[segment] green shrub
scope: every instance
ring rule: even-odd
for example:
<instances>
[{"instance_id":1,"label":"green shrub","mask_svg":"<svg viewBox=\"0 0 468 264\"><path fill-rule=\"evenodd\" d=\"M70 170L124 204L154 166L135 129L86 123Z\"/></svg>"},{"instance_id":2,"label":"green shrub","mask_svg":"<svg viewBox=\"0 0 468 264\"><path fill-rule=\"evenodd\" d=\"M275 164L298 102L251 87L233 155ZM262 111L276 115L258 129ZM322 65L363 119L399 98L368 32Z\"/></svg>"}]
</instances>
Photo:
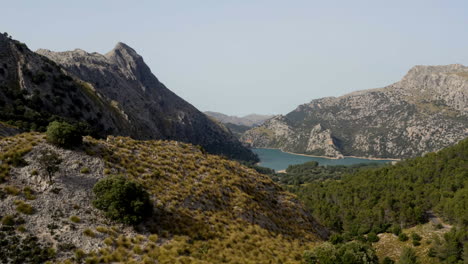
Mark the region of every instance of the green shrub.
<instances>
[{"instance_id":1,"label":"green shrub","mask_svg":"<svg viewBox=\"0 0 468 264\"><path fill-rule=\"evenodd\" d=\"M6 186L5 185L4 190L7 194L14 195L19 195L21 191L19 189L14 186Z\"/></svg>"},{"instance_id":2,"label":"green shrub","mask_svg":"<svg viewBox=\"0 0 468 264\"><path fill-rule=\"evenodd\" d=\"M382 264L393 264L396 262L394 261L390 258L389 257L385 257L382 262Z\"/></svg>"},{"instance_id":3,"label":"green shrub","mask_svg":"<svg viewBox=\"0 0 468 264\"><path fill-rule=\"evenodd\" d=\"M367 237L368 242L374 243L372 242L378 242L380 240L378 236L377 237L376 233L372 232L368 234Z\"/></svg>"},{"instance_id":4,"label":"green shrub","mask_svg":"<svg viewBox=\"0 0 468 264\"><path fill-rule=\"evenodd\" d=\"M8 226L13 226L15 224L15 220L13 216L9 215L7 215L3 217L1 221L2 224Z\"/></svg>"},{"instance_id":5,"label":"green shrub","mask_svg":"<svg viewBox=\"0 0 468 264\"><path fill-rule=\"evenodd\" d=\"M411 236L413 241L421 241L422 237L416 233L412 233Z\"/></svg>"},{"instance_id":6,"label":"green shrub","mask_svg":"<svg viewBox=\"0 0 468 264\"><path fill-rule=\"evenodd\" d=\"M80 223L81 221L81 219L77 216L72 216L70 217L70 221L71 221L75 223Z\"/></svg>"},{"instance_id":7,"label":"green shrub","mask_svg":"<svg viewBox=\"0 0 468 264\"><path fill-rule=\"evenodd\" d=\"M414 264L419 263L415 252L412 248L404 248L400 256L399 262L397 263L402 264Z\"/></svg>"},{"instance_id":8,"label":"green shrub","mask_svg":"<svg viewBox=\"0 0 468 264\"><path fill-rule=\"evenodd\" d=\"M104 211L105 215L111 219L119 221L128 224L136 224L142 221L144 217L149 216L152 212L152 206L149 197L149 195L143 187L137 183L133 182L122 176L111 176L101 180L94 186L93 191L97 198L93 201L93 205L97 208Z\"/></svg>"},{"instance_id":9,"label":"green shrub","mask_svg":"<svg viewBox=\"0 0 468 264\"><path fill-rule=\"evenodd\" d=\"M16 208L17 211L22 213L30 215L34 213L34 208L30 205L20 200L17 200L14 202L17 207Z\"/></svg>"},{"instance_id":10,"label":"green shrub","mask_svg":"<svg viewBox=\"0 0 468 264\"><path fill-rule=\"evenodd\" d=\"M46 137L48 142L55 145L66 148L72 148L78 146L82 144L82 134L76 126L69 124L65 122L53 121L48 125L46 133Z\"/></svg>"},{"instance_id":11,"label":"green shrub","mask_svg":"<svg viewBox=\"0 0 468 264\"><path fill-rule=\"evenodd\" d=\"M88 236L93 238L97 236L96 235L91 229L85 229L83 232L84 235Z\"/></svg>"},{"instance_id":12,"label":"green shrub","mask_svg":"<svg viewBox=\"0 0 468 264\"><path fill-rule=\"evenodd\" d=\"M303 258L305 263L310 264L331 264L340 263L371 264L375 264L379 263L378 258L373 249L369 245L359 242L353 241L343 244L333 245L329 243L324 243L314 248L310 251L305 251Z\"/></svg>"},{"instance_id":13,"label":"green shrub","mask_svg":"<svg viewBox=\"0 0 468 264\"><path fill-rule=\"evenodd\" d=\"M83 167L80 171L81 173L86 174L90 173L90 169L87 167Z\"/></svg>"},{"instance_id":14,"label":"green shrub","mask_svg":"<svg viewBox=\"0 0 468 264\"><path fill-rule=\"evenodd\" d=\"M407 235L404 233L400 233L398 237L400 241L404 241L403 242L408 240L409 239Z\"/></svg>"}]
</instances>

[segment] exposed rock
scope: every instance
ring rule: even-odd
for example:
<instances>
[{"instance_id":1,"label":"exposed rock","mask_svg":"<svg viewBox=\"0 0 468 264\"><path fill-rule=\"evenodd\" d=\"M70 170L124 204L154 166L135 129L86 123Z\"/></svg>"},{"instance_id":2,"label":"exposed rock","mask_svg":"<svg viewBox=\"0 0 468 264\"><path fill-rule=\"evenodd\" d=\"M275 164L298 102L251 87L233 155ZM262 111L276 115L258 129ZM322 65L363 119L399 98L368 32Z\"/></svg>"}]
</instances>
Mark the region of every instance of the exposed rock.
<instances>
[{"instance_id":1,"label":"exposed rock","mask_svg":"<svg viewBox=\"0 0 468 264\"><path fill-rule=\"evenodd\" d=\"M106 54L90 53L79 49L65 52L54 52L46 50L40 50L36 53L30 51L26 45L0 34L0 120L16 122L20 125L24 125L26 130L30 129L43 131L49 120L59 117L75 121L83 121L91 125L98 136L115 135L129 136L139 139L171 139L200 145L210 153L219 154L236 159L256 161L258 159L250 150L246 148L224 127L214 122L194 107L167 89L152 73L141 57L133 49L122 43L118 43L113 50Z\"/></svg>"},{"instance_id":2,"label":"exposed rock","mask_svg":"<svg viewBox=\"0 0 468 264\"><path fill-rule=\"evenodd\" d=\"M254 147L273 147L296 153L320 154L326 156L338 156L343 155L384 158L405 158L417 156L449 146L468 136L468 67L456 64L444 66L414 66L401 81L384 88L360 91L337 97L330 97L314 100L307 104L302 105L285 116L272 118L259 127L247 131L242 137L242 141ZM325 134L314 129L319 124Z\"/></svg>"}]
</instances>

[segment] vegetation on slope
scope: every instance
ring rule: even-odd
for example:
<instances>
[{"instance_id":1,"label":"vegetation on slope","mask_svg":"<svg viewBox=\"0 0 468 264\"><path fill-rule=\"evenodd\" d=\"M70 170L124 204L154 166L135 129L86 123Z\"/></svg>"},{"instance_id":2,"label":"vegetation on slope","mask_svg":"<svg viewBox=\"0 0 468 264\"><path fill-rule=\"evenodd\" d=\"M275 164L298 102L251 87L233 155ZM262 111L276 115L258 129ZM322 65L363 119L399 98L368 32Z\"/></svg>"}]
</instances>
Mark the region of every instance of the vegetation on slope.
<instances>
[{"instance_id":1,"label":"vegetation on slope","mask_svg":"<svg viewBox=\"0 0 468 264\"><path fill-rule=\"evenodd\" d=\"M426 222L433 217L433 212L456 227L445 237L439 251L452 251L450 254L440 252L433 255L448 263L455 263L463 258L463 245L467 243L468 211L468 138L455 146L447 148L436 153L429 153L424 156L400 162L395 165L379 168L363 169L343 177L339 180L313 180L301 185L290 186L289 190L297 194L314 216L327 227L343 235L341 239L348 240L355 238L366 239L363 235L373 235L387 231L399 234L402 227L409 227Z\"/></svg>"},{"instance_id":2,"label":"vegetation on slope","mask_svg":"<svg viewBox=\"0 0 468 264\"><path fill-rule=\"evenodd\" d=\"M138 141L121 137L110 137L105 141L86 137L81 148L74 150L60 149L48 144L42 134L22 134L0 139L0 147L2 151L2 165L9 166L5 172L4 183L0 185L4 197L0 206L4 212L14 218L21 217L23 224L18 224L12 232L22 237L35 232L35 226L52 217L46 228L41 229L39 241L54 241L50 244L40 244L40 251L55 253L45 256L54 262L75 263L103 263L116 262L139 263L267 263L300 263L304 251L313 247L328 232L317 224L294 197L272 182L268 177L235 162L216 156L203 153L198 147L183 143L167 141ZM98 210L92 207L92 199L79 195L73 197L73 201L52 201L67 194L65 183L72 189L87 188L84 193L92 194L90 185L105 175L121 175L142 187L149 194L154 212L131 230L107 218ZM44 150L54 151L62 160L52 182L39 180L43 170L35 171L40 165L37 159ZM30 206L32 215L19 212L17 217L10 208L16 205L16 199ZM26 166L10 161L15 155L27 162ZM48 208L53 204L61 206L58 208ZM85 172L81 172L85 166L89 169ZM73 162L70 157L78 157ZM17 149L22 153L14 154Z\"/></svg>"}]
</instances>

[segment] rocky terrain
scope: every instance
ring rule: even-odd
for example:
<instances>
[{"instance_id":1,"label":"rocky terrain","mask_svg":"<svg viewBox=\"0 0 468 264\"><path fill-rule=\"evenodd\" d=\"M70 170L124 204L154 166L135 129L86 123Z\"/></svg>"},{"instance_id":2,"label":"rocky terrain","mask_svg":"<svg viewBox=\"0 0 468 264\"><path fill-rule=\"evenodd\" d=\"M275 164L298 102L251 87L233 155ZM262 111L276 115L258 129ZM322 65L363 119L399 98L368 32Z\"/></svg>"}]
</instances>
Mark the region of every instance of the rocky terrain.
<instances>
[{"instance_id":1,"label":"rocky terrain","mask_svg":"<svg viewBox=\"0 0 468 264\"><path fill-rule=\"evenodd\" d=\"M266 121L261 126L253 128L242 135L242 141L254 147L270 147L292 152L333 157L352 156L383 158L404 158L413 157L451 145L468 136L468 67L456 64L443 66L414 66L401 81L383 88L356 92L339 97L330 97L314 100L298 107L293 111L284 116L277 116Z\"/></svg>"},{"instance_id":2,"label":"rocky terrain","mask_svg":"<svg viewBox=\"0 0 468 264\"><path fill-rule=\"evenodd\" d=\"M152 73L141 57L133 49L122 43L118 43L113 50L104 55L77 50L65 52L53 52L48 50L30 51L25 44L10 38L6 35L0 33L0 120L25 130L43 131L51 120L63 119L74 122L81 122L97 136L115 135L128 136L139 139L171 139L200 145L210 153L221 154L235 159L256 161L257 157L240 143L226 128L214 122L194 107L167 89Z\"/></svg>"},{"instance_id":3,"label":"rocky terrain","mask_svg":"<svg viewBox=\"0 0 468 264\"><path fill-rule=\"evenodd\" d=\"M235 162L213 155L205 154L193 145L171 141L138 141L122 137L109 137L105 140L97 140L90 137L85 138L83 145L71 151L48 144L41 133L27 133L0 139L0 241L2 245L0 252L0 262L7 263L15 258L17 263L42 263L46 261L69 263L218 263L268 263L272 260L284 263L299 263L305 249L328 235L328 231L318 224L294 197L272 182L270 178ZM140 184L150 195L154 213L137 226L129 226L110 220L91 204L94 197L92 189L97 181L110 175L121 175ZM60 160L57 170L49 177L41 158L45 153L55 153ZM32 246L25 243L33 240Z\"/></svg>"}]
</instances>

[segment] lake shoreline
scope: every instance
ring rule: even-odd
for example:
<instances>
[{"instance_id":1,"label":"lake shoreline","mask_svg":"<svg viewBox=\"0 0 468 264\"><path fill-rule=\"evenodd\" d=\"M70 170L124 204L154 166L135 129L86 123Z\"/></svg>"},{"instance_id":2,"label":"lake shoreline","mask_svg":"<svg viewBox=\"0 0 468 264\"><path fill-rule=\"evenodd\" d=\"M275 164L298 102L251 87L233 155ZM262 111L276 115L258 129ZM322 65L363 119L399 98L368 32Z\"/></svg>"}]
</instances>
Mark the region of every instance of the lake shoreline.
<instances>
[{"instance_id":1,"label":"lake shoreline","mask_svg":"<svg viewBox=\"0 0 468 264\"><path fill-rule=\"evenodd\" d=\"M291 152L285 151L279 148L252 148L255 149L267 149L280 150L281 152L290 154L294 155L310 157L321 158L333 160L336 160L346 158L366 159L367 160L380 160L397 161L401 161L401 159L387 158L379 158L369 157L349 156L343 156L343 158L329 157L325 156L321 156L305 154Z\"/></svg>"}]
</instances>

